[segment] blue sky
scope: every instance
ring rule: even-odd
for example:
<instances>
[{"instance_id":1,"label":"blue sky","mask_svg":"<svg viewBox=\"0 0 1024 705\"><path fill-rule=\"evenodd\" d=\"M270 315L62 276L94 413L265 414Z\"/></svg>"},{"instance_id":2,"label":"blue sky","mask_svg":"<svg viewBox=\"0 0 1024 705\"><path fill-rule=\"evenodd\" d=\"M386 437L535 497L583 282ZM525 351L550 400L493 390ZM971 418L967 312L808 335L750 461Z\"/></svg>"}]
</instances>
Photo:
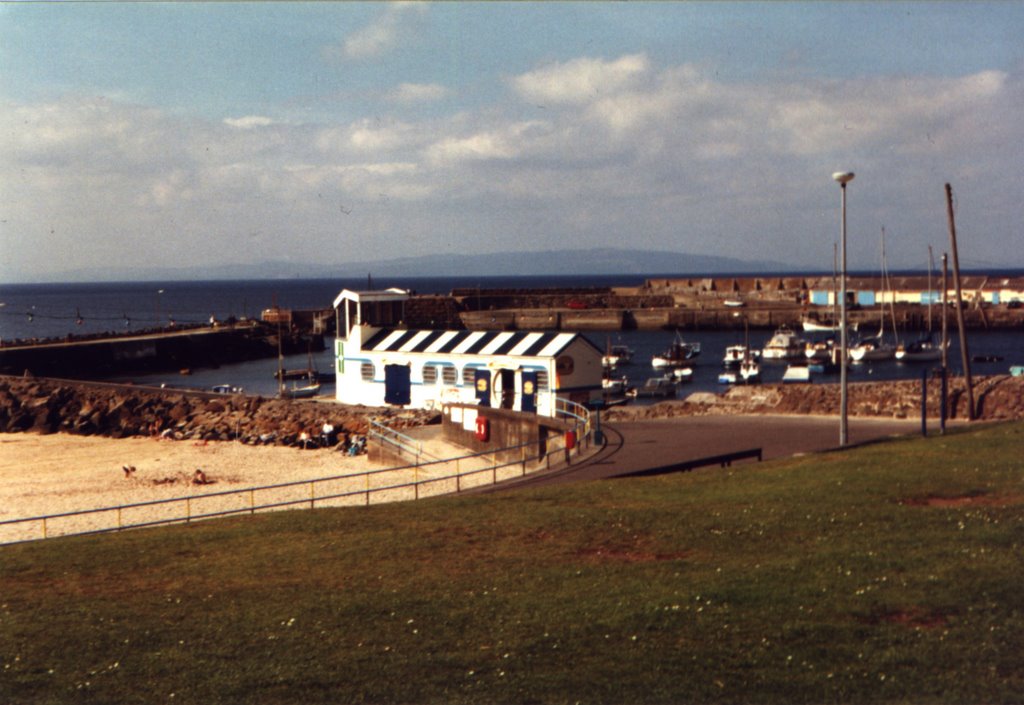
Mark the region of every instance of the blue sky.
<instances>
[{"instance_id":1,"label":"blue sky","mask_svg":"<svg viewBox=\"0 0 1024 705\"><path fill-rule=\"evenodd\" d=\"M947 249L943 184L954 184L963 261L974 266L1023 266L1021 201L1024 3L796 3L451 3L7 3L0 12L0 281L45 279L73 267L242 263L286 258L336 262L449 252L471 253L619 246L792 262L793 267L830 269L837 228L838 189L829 174L847 168L859 174L849 188L851 267L877 267L880 227L886 227L891 267L926 265L928 244Z\"/></svg>"}]
</instances>

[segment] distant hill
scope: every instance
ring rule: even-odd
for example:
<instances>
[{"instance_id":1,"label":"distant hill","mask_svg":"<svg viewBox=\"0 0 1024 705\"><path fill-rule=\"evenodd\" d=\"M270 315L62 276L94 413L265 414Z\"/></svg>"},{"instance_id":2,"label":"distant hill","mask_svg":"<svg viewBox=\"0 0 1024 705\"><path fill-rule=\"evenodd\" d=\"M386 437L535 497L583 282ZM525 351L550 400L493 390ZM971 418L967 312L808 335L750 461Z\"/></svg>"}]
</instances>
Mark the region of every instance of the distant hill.
<instances>
[{"instance_id":1,"label":"distant hill","mask_svg":"<svg viewBox=\"0 0 1024 705\"><path fill-rule=\"evenodd\" d=\"M53 275L53 281L85 281L196 280L361 277L371 274L376 277L517 276L648 274L781 273L793 268L777 262L697 255L666 251L632 250L613 248L595 248L584 250L557 250L466 255L435 255L331 264L284 261L270 261L253 264L212 265L197 267L92 268L67 271Z\"/></svg>"}]
</instances>

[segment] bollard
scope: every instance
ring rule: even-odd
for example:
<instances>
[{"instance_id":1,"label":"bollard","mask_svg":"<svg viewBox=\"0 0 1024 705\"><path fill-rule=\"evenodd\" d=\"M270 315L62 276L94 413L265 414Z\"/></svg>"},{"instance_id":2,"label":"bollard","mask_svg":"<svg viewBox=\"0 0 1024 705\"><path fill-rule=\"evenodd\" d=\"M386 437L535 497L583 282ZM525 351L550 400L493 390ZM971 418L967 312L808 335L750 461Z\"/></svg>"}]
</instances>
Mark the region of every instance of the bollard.
<instances>
[{"instance_id":1,"label":"bollard","mask_svg":"<svg viewBox=\"0 0 1024 705\"><path fill-rule=\"evenodd\" d=\"M922 370L921 403L921 433L923 437L927 437L927 392L928 370Z\"/></svg>"}]
</instances>

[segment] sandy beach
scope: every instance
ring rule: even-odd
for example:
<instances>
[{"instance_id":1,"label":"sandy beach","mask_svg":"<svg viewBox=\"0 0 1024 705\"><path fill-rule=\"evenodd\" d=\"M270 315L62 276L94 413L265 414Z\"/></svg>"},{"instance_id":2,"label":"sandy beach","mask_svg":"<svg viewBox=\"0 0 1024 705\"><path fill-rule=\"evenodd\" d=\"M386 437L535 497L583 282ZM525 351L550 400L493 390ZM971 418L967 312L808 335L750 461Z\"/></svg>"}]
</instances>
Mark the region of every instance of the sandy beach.
<instances>
[{"instance_id":1,"label":"sandy beach","mask_svg":"<svg viewBox=\"0 0 1024 705\"><path fill-rule=\"evenodd\" d=\"M0 433L0 521L184 497L195 498L186 509L184 502L136 509L119 517L113 511L48 522L47 536L117 526L118 520L128 524L178 516L244 508L251 502L260 503L308 500L312 491L318 497L410 482L455 473L454 464L399 470L368 476L360 474L389 467L370 464L366 455L351 457L335 450L307 450L278 446L251 446L236 442L175 441L152 438L113 439L104 437L62 434ZM0 526L0 543L42 537L39 522ZM356 474L357 478L303 485L250 496L246 488ZM429 441L429 452L439 457L452 457L466 452L438 441ZM192 483L197 468L204 473L209 484ZM396 491L388 500L412 499L412 489L406 497ZM334 504L366 503L363 496ZM231 495L200 499L204 496L237 490ZM134 472L125 473L124 466L135 467ZM430 487L431 495L443 487ZM462 472L473 467L463 464Z\"/></svg>"}]
</instances>

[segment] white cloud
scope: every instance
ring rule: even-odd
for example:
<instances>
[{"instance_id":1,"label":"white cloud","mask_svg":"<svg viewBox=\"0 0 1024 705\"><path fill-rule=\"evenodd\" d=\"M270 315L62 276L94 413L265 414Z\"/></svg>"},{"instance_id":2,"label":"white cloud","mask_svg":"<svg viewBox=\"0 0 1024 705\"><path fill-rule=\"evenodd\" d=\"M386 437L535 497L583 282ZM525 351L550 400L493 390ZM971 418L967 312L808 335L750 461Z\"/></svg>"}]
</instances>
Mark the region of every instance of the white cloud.
<instances>
[{"instance_id":1,"label":"white cloud","mask_svg":"<svg viewBox=\"0 0 1024 705\"><path fill-rule=\"evenodd\" d=\"M270 118L262 116L246 116L239 118L226 118L222 121L228 126L240 129L250 129L269 126L274 124L274 121Z\"/></svg>"},{"instance_id":2,"label":"white cloud","mask_svg":"<svg viewBox=\"0 0 1024 705\"><path fill-rule=\"evenodd\" d=\"M477 250L549 246L568 237L590 244L632 244L718 254L757 243L750 255L829 265L835 200L830 174L841 167L856 170L851 226L862 229L882 219L911 258L931 231L944 232L941 182L962 180L973 188L958 192L969 233L1007 232L1016 219L1017 145L1024 137L1019 111L1023 89L1020 77L989 71L956 78L912 77L726 85L692 66L657 68L632 59L597 62L621 78L595 98L579 87L587 83L553 69L513 106L488 106L428 120L399 120L385 113L340 124L272 124L258 115L217 121L192 120L110 100L71 99L45 104L6 104L0 112L0 191L4 196L4 224L0 237L6 268L14 272L100 264L110 257L143 262L166 256L171 241L182 264L264 258L295 240L314 251L333 252L348 232L367 259L390 256L411 232L429 248L454 234L474 234ZM530 102L558 84L578 87L555 109L542 109ZM877 238L859 238L868 267L877 262ZM238 238L258 230L268 239L238 247ZM971 254L978 259L998 259L978 245Z\"/></svg>"},{"instance_id":3,"label":"white cloud","mask_svg":"<svg viewBox=\"0 0 1024 705\"><path fill-rule=\"evenodd\" d=\"M612 62L589 58L581 58L543 68L517 76L512 81L513 88L527 101L546 104L578 104L590 102L610 94L614 94L636 84L649 70L649 62L645 54L625 55Z\"/></svg>"},{"instance_id":4,"label":"white cloud","mask_svg":"<svg viewBox=\"0 0 1024 705\"><path fill-rule=\"evenodd\" d=\"M402 83L389 93L388 99L394 102L405 104L412 104L437 101L447 96L450 92L447 88L438 84L424 84Z\"/></svg>"},{"instance_id":5,"label":"white cloud","mask_svg":"<svg viewBox=\"0 0 1024 705\"><path fill-rule=\"evenodd\" d=\"M411 30L411 19L427 11L426 4L419 2L392 2L386 4L384 11L374 22L346 38L342 46L342 54L349 59L365 59L380 56L392 50Z\"/></svg>"}]
</instances>

